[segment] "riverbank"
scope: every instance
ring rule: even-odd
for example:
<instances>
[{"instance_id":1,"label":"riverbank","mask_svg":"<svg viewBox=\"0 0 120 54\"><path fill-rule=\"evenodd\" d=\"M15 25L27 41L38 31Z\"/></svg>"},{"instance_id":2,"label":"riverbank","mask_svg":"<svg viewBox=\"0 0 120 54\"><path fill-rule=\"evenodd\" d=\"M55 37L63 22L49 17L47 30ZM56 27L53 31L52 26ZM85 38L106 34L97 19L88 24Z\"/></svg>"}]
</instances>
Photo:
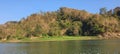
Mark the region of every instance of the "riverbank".
<instances>
[{"instance_id":1,"label":"riverbank","mask_svg":"<svg viewBox=\"0 0 120 54\"><path fill-rule=\"evenodd\" d=\"M6 40L2 41L2 39L0 42L37 42L50 41L61 41L74 40L94 40L101 39L99 37L95 36L60 36L52 37L46 36L48 37L36 37L26 38L19 40Z\"/></svg>"}]
</instances>

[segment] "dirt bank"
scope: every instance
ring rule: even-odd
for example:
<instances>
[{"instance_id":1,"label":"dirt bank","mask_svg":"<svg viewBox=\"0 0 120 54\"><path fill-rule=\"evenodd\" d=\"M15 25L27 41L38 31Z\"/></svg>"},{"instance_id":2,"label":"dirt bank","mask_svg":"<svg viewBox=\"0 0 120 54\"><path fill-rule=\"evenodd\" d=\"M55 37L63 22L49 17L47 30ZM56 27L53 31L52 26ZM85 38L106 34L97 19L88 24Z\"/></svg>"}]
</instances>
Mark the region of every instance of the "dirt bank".
<instances>
[{"instance_id":1,"label":"dirt bank","mask_svg":"<svg viewBox=\"0 0 120 54\"><path fill-rule=\"evenodd\" d=\"M120 39L120 32L108 32L104 33L98 36L101 38L104 39Z\"/></svg>"}]
</instances>

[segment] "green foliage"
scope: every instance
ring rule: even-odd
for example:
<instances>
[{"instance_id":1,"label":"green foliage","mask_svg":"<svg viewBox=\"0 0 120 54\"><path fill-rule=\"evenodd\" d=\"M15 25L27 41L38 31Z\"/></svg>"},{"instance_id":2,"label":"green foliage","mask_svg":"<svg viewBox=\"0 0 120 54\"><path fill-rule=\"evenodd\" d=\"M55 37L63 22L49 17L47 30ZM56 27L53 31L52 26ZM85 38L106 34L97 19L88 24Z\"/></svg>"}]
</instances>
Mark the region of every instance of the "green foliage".
<instances>
[{"instance_id":1,"label":"green foliage","mask_svg":"<svg viewBox=\"0 0 120 54\"><path fill-rule=\"evenodd\" d=\"M74 21L76 22L72 22L70 27L67 29L66 34L72 36L77 36L81 35L82 31L81 30L82 23L78 21Z\"/></svg>"},{"instance_id":2,"label":"green foliage","mask_svg":"<svg viewBox=\"0 0 120 54\"><path fill-rule=\"evenodd\" d=\"M50 36L59 36L60 34L60 27L58 23L59 22L55 22L50 24L50 28L48 34Z\"/></svg>"},{"instance_id":3,"label":"green foliage","mask_svg":"<svg viewBox=\"0 0 120 54\"><path fill-rule=\"evenodd\" d=\"M36 26L34 29L33 34L34 36L38 36L42 33L41 28L41 26L37 25Z\"/></svg>"}]
</instances>

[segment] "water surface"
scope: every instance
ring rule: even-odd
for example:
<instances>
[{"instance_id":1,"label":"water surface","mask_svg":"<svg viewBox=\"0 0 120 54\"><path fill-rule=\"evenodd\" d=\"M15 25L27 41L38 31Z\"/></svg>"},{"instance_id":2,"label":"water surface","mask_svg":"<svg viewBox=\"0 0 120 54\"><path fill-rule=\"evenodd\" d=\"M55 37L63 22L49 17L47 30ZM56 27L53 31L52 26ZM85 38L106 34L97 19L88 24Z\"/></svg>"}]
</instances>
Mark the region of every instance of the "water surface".
<instances>
[{"instance_id":1,"label":"water surface","mask_svg":"<svg viewBox=\"0 0 120 54\"><path fill-rule=\"evenodd\" d=\"M76 41L56 41L44 42L40 42L24 43L0 43L0 54L120 54L120 40L86 40L80 41L82 40L78 41L78 40Z\"/></svg>"}]
</instances>

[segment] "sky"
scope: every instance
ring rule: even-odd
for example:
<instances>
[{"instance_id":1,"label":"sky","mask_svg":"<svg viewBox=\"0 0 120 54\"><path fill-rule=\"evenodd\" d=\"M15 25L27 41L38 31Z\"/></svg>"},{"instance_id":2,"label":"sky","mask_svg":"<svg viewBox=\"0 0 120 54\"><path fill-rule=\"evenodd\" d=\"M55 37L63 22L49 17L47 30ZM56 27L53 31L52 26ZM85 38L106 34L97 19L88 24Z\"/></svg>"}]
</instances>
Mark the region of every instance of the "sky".
<instances>
[{"instance_id":1,"label":"sky","mask_svg":"<svg viewBox=\"0 0 120 54\"><path fill-rule=\"evenodd\" d=\"M65 7L77 9L81 10L85 10L91 13L99 13L99 9L103 7L105 7L109 10L114 8L120 6L120 0L0 0L0 24L3 24L8 21L18 21L22 18L25 17L25 18L30 15L34 13L37 13L41 11L47 12L48 11L55 11L59 9L61 7Z\"/></svg>"}]
</instances>

